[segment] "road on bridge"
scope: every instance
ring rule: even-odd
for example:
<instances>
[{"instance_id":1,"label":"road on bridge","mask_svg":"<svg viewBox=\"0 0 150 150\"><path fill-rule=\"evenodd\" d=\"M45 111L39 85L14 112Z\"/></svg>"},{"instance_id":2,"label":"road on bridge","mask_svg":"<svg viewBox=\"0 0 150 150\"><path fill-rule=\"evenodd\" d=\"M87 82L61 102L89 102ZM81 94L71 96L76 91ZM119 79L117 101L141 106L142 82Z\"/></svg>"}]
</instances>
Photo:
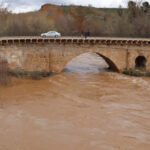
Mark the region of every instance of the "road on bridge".
<instances>
[{"instance_id":1,"label":"road on bridge","mask_svg":"<svg viewBox=\"0 0 150 150\"><path fill-rule=\"evenodd\" d=\"M0 37L0 40L7 40L12 39L10 40L19 39L42 39L40 38L45 39L85 39L85 37L83 36L64 36L56 38L48 37L44 38L46 37L36 36L10 36L8 37ZM116 37L87 37L86 39L102 40L135 40L146 41L150 41L150 38L130 38L124 37L126 38Z\"/></svg>"}]
</instances>

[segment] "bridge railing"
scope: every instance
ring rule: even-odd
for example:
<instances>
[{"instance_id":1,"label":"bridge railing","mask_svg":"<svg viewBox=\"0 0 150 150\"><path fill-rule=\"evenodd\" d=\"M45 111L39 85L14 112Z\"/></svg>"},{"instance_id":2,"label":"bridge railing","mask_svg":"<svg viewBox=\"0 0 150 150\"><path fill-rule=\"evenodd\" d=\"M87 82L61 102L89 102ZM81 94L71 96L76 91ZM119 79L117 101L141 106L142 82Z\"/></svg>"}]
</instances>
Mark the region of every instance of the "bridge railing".
<instances>
[{"instance_id":1,"label":"bridge railing","mask_svg":"<svg viewBox=\"0 0 150 150\"><path fill-rule=\"evenodd\" d=\"M143 45L146 46L150 46L150 39L135 39L117 38L97 38L92 37L88 38L78 37L67 37L55 38L51 38L33 37L19 37L17 38L0 38L0 45L4 45L19 44L38 44L42 43L49 44L53 43L62 44L92 44L109 45L121 45L119 46L128 45L135 45L139 46Z\"/></svg>"}]
</instances>

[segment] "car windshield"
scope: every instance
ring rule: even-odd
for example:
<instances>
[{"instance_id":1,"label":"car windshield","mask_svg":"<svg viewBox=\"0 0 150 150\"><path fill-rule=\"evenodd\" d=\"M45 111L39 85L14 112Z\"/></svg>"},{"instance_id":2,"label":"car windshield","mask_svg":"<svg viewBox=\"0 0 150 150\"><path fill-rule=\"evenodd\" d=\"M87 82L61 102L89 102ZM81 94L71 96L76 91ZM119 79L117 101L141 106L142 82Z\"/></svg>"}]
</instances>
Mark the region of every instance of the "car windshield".
<instances>
[{"instance_id":1,"label":"car windshield","mask_svg":"<svg viewBox=\"0 0 150 150\"><path fill-rule=\"evenodd\" d=\"M55 31L50 31L47 33L55 33Z\"/></svg>"}]
</instances>

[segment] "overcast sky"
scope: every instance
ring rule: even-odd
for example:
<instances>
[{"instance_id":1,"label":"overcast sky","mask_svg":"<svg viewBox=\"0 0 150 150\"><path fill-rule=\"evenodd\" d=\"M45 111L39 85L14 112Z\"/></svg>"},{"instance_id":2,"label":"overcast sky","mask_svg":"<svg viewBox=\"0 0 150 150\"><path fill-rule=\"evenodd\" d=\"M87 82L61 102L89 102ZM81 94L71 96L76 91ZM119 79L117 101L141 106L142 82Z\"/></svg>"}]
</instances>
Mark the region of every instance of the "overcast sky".
<instances>
[{"instance_id":1,"label":"overcast sky","mask_svg":"<svg viewBox=\"0 0 150 150\"><path fill-rule=\"evenodd\" d=\"M38 10L41 6L42 5L46 3L56 4L61 5L59 4L69 5L67 4L82 5L88 5L90 4L95 7L119 7L119 5L123 5L121 6L126 7L127 1L129 0L0 0L0 2L4 2L2 3L6 5L4 6L8 6L10 10L11 9L14 12L25 12L34 10ZM149 1L150 3L150 0L146 0Z\"/></svg>"}]
</instances>

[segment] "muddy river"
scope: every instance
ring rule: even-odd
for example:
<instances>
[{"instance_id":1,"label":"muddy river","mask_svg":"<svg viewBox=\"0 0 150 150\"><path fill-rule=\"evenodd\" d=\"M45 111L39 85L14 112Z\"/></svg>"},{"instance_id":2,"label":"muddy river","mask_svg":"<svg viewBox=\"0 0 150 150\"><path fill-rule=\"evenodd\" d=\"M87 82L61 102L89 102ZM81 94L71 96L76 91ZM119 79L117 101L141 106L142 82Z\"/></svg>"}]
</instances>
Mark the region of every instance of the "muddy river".
<instances>
[{"instance_id":1,"label":"muddy river","mask_svg":"<svg viewBox=\"0 0 150 150\"><path fill-rule=\"evenodd\" d=\"M4 87L0 87L0 150L150 150L150 78L136 77L132 77L116 73L106 72L108 66L102 59L94 54L89 53L79 56L67 65L62 73L46 78L40 80L20 79L12 78L11 85Z\"/></svg>"}]
</instances>

